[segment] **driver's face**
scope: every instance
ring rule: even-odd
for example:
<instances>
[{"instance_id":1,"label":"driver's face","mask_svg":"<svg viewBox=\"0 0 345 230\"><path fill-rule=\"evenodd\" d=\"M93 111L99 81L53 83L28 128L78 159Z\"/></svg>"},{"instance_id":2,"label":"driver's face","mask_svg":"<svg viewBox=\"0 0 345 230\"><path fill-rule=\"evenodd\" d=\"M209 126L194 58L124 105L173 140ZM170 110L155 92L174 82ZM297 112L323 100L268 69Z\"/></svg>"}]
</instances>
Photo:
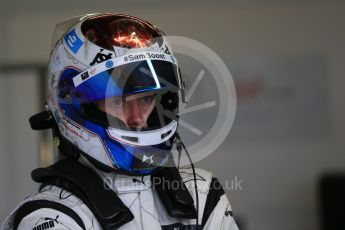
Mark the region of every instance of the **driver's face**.
<instances>
[{"instance_id":1,"label":"driver's face","mask_svg":"<svg viewBox=\"0 0 345 230\"><path fill-rule=\"evenodd\" d=\"M153 109L155 105L155 93L141 93L143 94L138 94L121 97L114 97L108 98L104 100L97 101L96 104L100 110L104 112L121 120L129 128L148 128L147 120Z\"/></svg>"}]
</instances>

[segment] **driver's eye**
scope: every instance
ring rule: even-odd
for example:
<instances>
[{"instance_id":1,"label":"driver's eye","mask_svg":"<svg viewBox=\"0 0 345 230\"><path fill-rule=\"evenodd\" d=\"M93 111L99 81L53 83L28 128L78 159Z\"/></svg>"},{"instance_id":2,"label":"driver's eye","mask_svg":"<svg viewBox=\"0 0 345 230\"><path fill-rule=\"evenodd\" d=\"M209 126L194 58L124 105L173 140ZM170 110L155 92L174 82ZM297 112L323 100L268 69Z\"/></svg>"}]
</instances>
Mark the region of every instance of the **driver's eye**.
<instances>
[{"instance_id":1,"label":"driver's eye","mask_svg":"<svg viewBox=\"0 0 345 230\"><path fill-rule=\"evenodd\" d=\"M149 104L153 101L154 97L153 95L148 95L150 96L145 96L140 98L140 102L144 104Z\"/></svg>"},{"instance_id":2,"label":"driver's eye","mask_svg":"<svg viewBox=\"0 0 345 230\"><path fill-rule=\"evenodd\" d=\"M122 98L113 98L112 102L112 106L118 107L122 105Z\"/></svg>"}]
</instances>

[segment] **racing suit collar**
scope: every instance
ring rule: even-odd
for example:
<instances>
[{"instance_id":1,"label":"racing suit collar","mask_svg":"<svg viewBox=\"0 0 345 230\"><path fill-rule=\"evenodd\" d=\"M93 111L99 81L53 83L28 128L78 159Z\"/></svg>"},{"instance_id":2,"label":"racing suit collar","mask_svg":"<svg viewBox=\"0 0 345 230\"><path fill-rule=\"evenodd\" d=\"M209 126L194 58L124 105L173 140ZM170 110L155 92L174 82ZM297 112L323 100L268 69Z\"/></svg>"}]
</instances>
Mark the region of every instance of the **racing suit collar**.
<instances>
[{"instance_id":1,"label":"racing suit collar","mask_svg":"<svg viewBox=\"0 0 345 230\"><path fill-rule=\"evenodd\" d=\"M143 176L132 176L124 175L113 172L109 172L109 173L101 171L94 166L93 166L91 162L86 159L85 157L81 156L79 160L79 162L86 166L90 168L100 176L103 180L105 185L107 186L115 192L118 193L123 193L138 192L150 189L152 185L151 179L151 175Z\"/></svg>"}]
</instances>

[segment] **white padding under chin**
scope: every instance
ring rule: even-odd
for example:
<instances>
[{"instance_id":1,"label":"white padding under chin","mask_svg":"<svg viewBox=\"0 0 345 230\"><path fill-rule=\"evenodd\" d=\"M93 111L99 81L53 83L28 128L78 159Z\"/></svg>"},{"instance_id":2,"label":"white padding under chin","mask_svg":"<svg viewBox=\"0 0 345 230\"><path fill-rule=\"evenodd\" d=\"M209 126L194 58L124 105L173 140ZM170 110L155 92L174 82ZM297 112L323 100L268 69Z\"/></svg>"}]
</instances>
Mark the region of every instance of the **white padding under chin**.
<instances>
[{"instance_id":1,"label":"white padding under chin","mask_svg":"<svg viewBox=\"0 0 345 230\"><path fill-rule=\"evenodd\" d=\"M141 146L156 145L164 142L170 139L172 135L176 132L177 126L177 122L172 120L169 124L159 129L152 130L146 131L131 131L118 129L109 127L107 130L108 134L112 139L128 144Z\"/></svg>"}]
</instances>

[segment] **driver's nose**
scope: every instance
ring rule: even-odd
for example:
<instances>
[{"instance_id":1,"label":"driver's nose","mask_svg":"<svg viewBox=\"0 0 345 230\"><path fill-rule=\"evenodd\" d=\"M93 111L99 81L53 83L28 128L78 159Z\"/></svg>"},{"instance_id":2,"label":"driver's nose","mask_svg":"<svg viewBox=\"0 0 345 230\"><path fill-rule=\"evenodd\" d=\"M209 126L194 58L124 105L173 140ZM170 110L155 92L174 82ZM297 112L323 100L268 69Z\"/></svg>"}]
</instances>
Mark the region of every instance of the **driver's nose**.
<instances>
[{"instance_id":1,"label":"driver's nose","mask_svg":"<svg viewBox=\"0 0 345 230\"><path fill-rule=\"evenodd\" d=\"M128 102L127 101L126 110L127 110L125 114L126 118L125 116L126 122L128 127L133 128L147 128L144 126L147 126L146 123L143 113L142 109L140 108L140 104L137 100L133 100Z\"/></svg>"}]
</instances>

